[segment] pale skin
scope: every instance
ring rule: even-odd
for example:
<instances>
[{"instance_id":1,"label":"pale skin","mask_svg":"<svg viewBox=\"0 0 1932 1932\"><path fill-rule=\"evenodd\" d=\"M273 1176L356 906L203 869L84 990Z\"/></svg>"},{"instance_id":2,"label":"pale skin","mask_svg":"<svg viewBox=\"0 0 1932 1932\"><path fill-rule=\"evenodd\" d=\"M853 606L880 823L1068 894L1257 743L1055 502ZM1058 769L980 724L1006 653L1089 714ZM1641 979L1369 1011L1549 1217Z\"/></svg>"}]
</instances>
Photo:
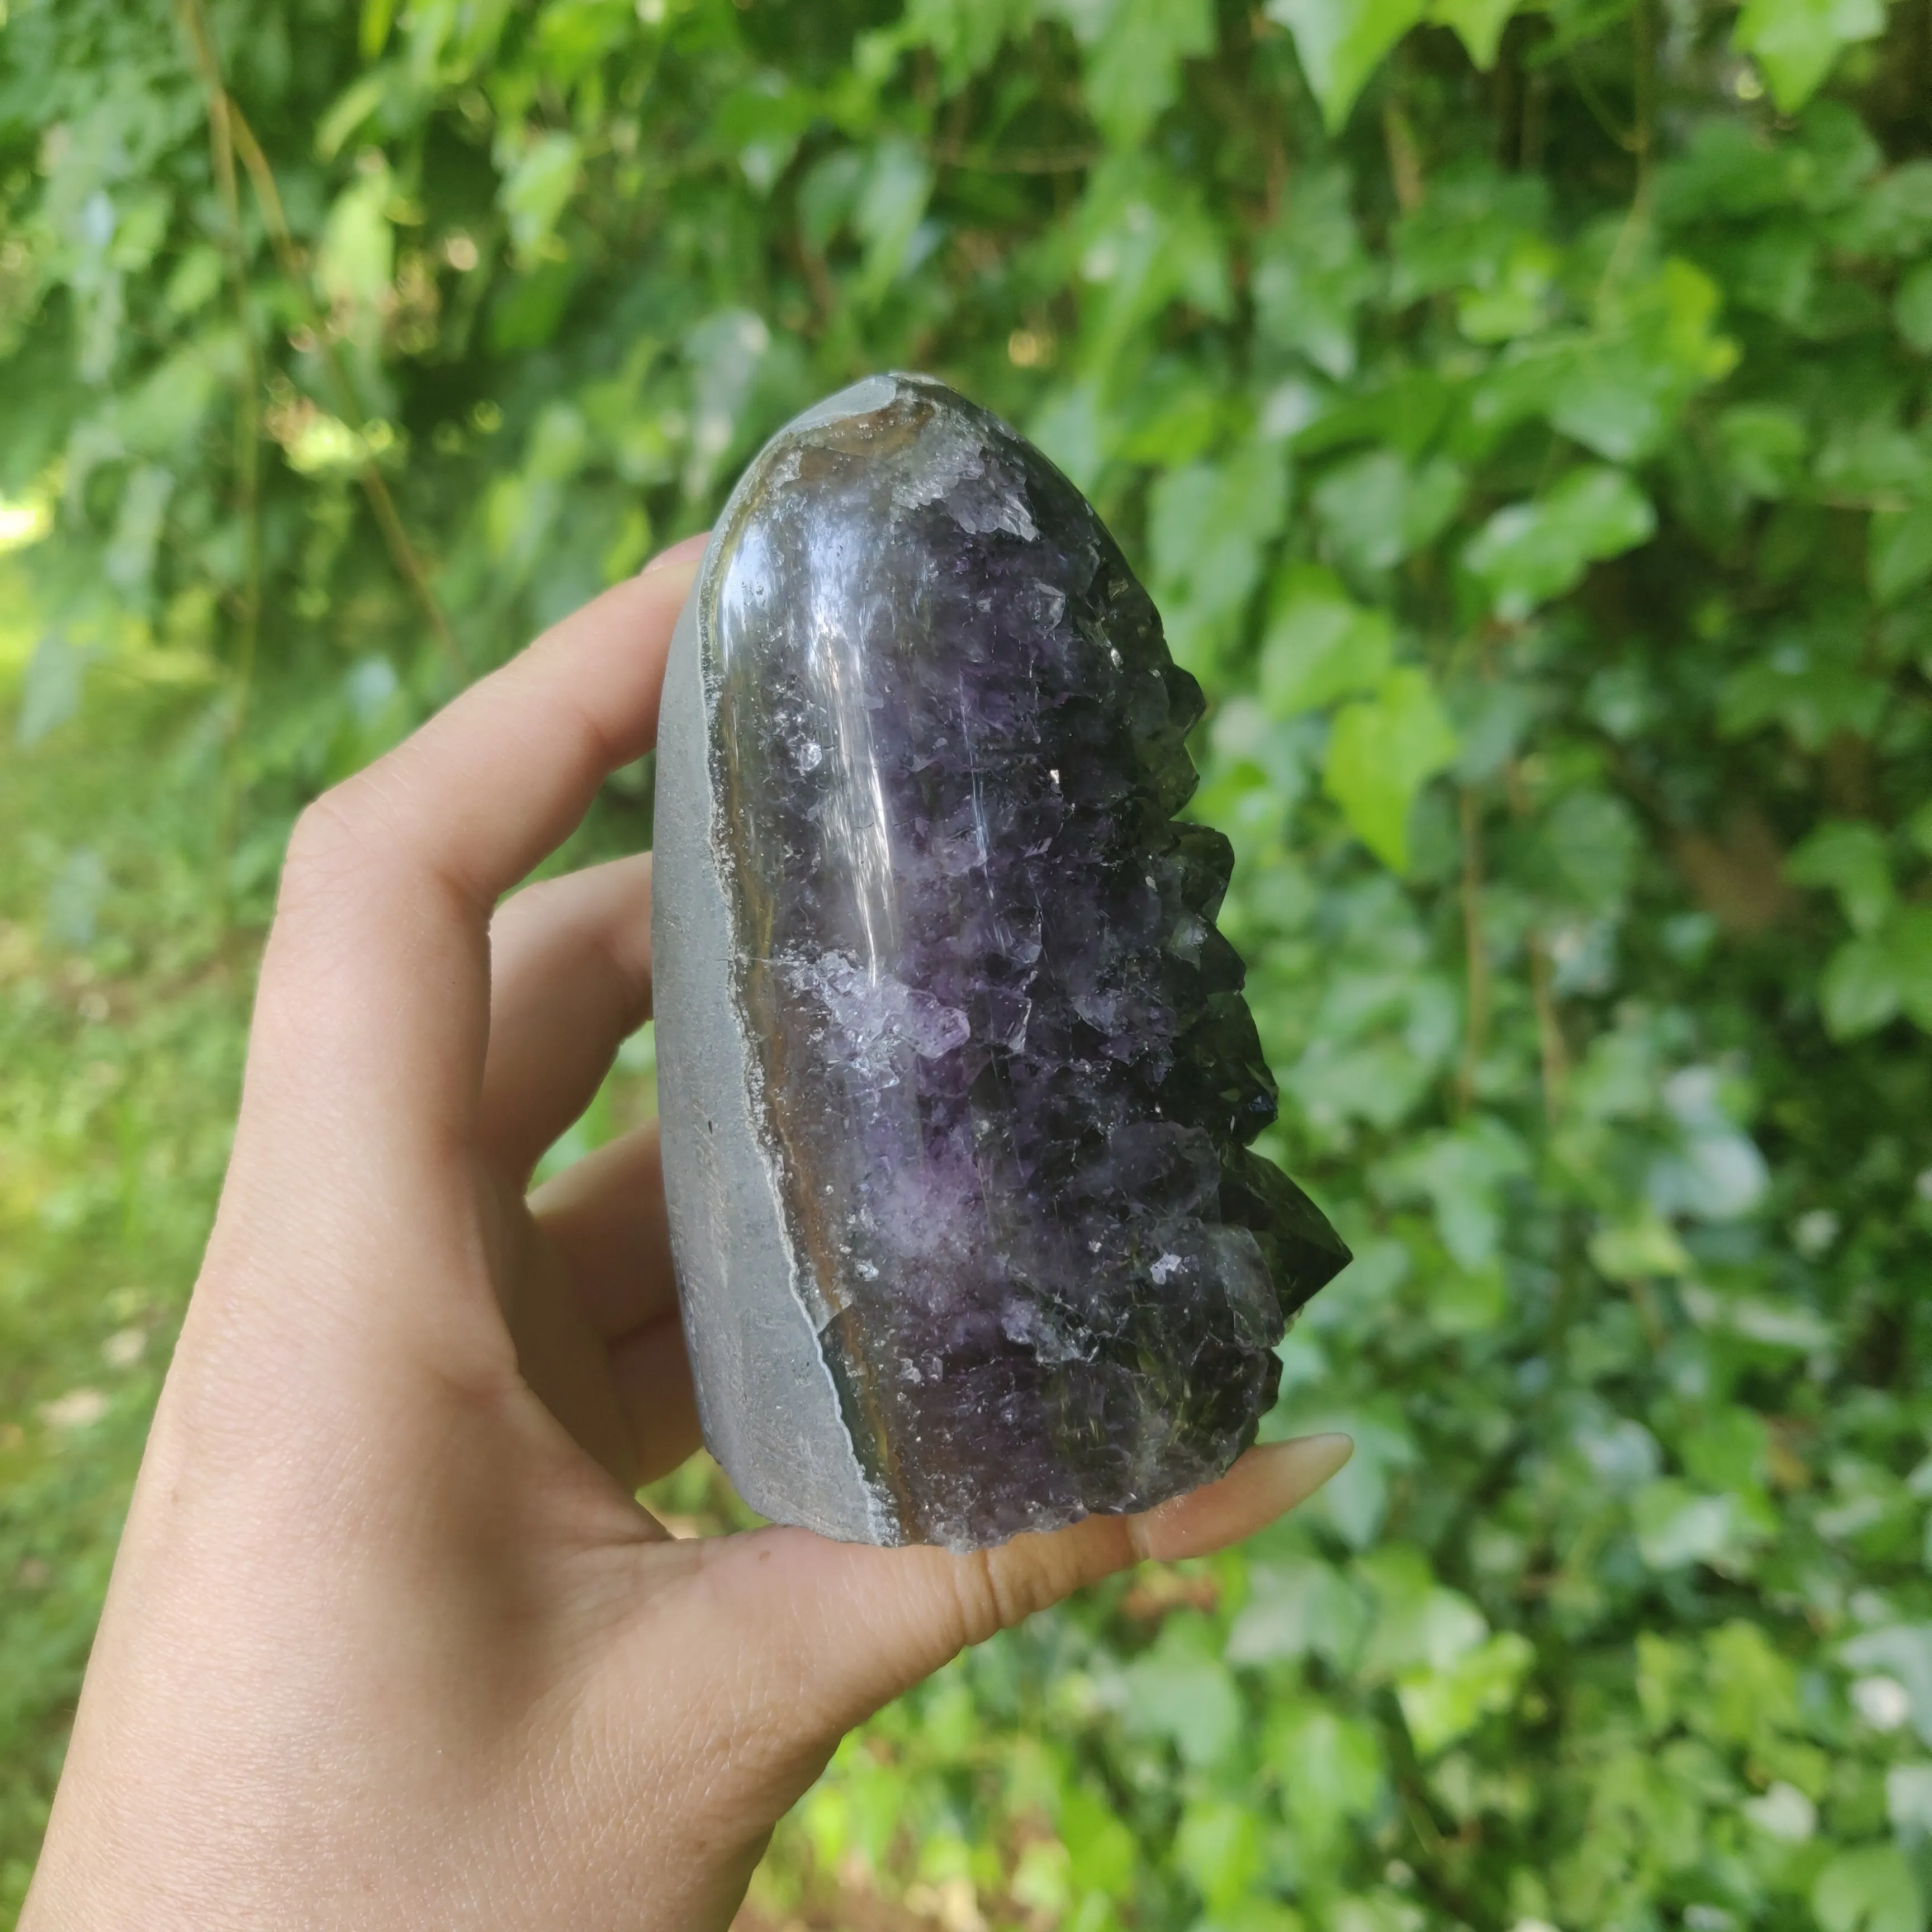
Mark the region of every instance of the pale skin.
<instances>
[{"instance_id":1,"label":"pale skin","mask_svg":"<svg viewBox=\"0 0 1932 1932\"><path fill-rule=\"evenodd\" d=\"M635 1131L526 1195L538 1158L590 1100L622 1040L650 1014L649 856L596 867L503 897L569 833L605 776L651 746L668 635L698 562L687 544L576 614L304 814L295 833L263 963L234 1154L206 1260L156 1412L23 1927L26 1932L349 1928L705 1932L728 1925L772 1826L815 1778L843 1732L971 1643L1136 1562L1203 1554L1247 1535L1305 1498L1346 1460L1346 1438L1318 1436L1252 1450L1220 1483L1140 1516L1097 1518L974 1556L844 1546L794 1528L674 1540L633 1495L698 1447L698 1426L676 1312L654 1127Z\"/></svg>"}]
</instances>

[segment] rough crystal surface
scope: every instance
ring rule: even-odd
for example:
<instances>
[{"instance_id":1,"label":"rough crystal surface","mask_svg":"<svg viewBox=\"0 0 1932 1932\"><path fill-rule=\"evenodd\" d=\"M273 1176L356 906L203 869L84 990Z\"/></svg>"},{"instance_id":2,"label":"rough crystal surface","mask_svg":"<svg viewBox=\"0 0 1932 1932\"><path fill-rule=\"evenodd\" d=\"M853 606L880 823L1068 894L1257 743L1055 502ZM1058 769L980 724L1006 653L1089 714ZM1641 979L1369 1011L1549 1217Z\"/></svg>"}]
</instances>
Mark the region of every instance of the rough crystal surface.
<instances>
[{"instance_id":1,"label":"rough crystal surface","mask_svg":"<svg viewBox=\"0 0 1932 1932\"><path fill-rule=\"evenodd\" d=\"M658 1047L673 1228L707 1436L744 1493L767 1514L844 1535L974 1547L1087 1514L1146 1508L1223 1472L1275 1396L1285 1320L1348 1258L1318 1209L1247 1144L1275 1115L1274 1088L1242 993L1243 963L1213 923L1232 861L1220 834L1174 818L1196 782L1184 739L1203 708L1196 682L1170 660L1156 610L1088 503L1039 452L998 421L929 378L872 377L781 431L748 470L716 531L673 654L659 772ZM681 917L707 894L721 917Z\"/></svg>"}]
</instances>

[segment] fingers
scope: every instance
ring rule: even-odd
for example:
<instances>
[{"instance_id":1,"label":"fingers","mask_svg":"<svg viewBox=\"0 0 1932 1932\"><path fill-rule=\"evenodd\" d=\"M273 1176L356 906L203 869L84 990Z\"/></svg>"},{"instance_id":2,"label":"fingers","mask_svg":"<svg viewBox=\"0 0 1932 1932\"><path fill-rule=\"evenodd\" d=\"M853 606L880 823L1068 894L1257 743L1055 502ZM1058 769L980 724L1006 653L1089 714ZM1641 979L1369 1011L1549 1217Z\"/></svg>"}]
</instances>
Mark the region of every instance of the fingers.
<instances>
[{"instance_id":1,"label":"fingers","mask_svg":"<svg viewBox=\"0 0 1932 1932\"><path fill-rule=\"evenodd\" d=\"M487 1160L520 1188L546 1150L591 1102L622 1041L650 1016L651 856L646 853L551 880L518 892L499 909L490 926L491 979L488 1046L478 1110L478 1142Z\"/></svg>"},{"instance_id":2,"label":"fingers","mask_svg":"<svg viewBox=\"0 0 1932 1932\"><path fill-rule=\"evenodd\" d=\"M594 1334L612 1342L676 1310L675 1282L663 1190L658 1122L652 1120L591 1154L542 1185L530 1198L536 1220L568 1264L580 1305Z\"/></svg>"},{"instance_id":3,"label":"fingers","mask_svg":"<svg viewBox=\"0 0 1932 1932\"><path fill-rule=\"evenodd\" d=\"M650 746L670 633L697 565L689 556L613 589L459 698L403 745L310 807L292 839L277 916L264 958L234 1158L207 1275L286 1319L300 1307L309 1333L326 1322L355 1350L436 1365L453 1375L496 1377L508 1351L479 1259L501 1237L471 1161L490 1035L488 927L493 903L572 828L606 774ZM580 1060L558 1085L584 1077Z\"/></svg>"},{"instance_id":4,"label":"fingers","mask_svg":"<svg viewBox=\"0 0 1932 1932\"><path fill-rule=\"evenodd\" d=\"M701 1430L681 1323L674 1310L628 1336L610 1349L610 1372L629 1433L639 1485L647 1484L677 1468L700 1447Z\"/></svg>"},{"instance_id":5,"label":"fingers","mask_svg":"<svg viewBox=\"0 0 1932 1932\"><path fill-rule=\"evenodd\" d=\"M530 1205L548 1246L568 1275L572 1319L599 1344L596 1390L585 1390L586 1360L580 1352L561 1357L549 1332L538 1334L529 1362L523 1360L526 1324L552 1330L560 1324L534 1310L512 1317L525 1376L580 1443L619 1478L632 1485L649 1483L682 1463L700 1444L697 1410L677 1306L662 1180L658 1123L651 1121L579 1161L534 1192ZM611 1398L623 1431L624 1456L610 1454Z\"/></svg>"},{"instance_id":6,"label":"fingers","mask_svg":"<svg viewBox=\"0 0 1932 1932\"><path fill-rule=\"evenodd\" d=\"M1251 1534L1305 1500L1343 1466L1353 1448L1348 1437L1330 1433L1250 1450L1222 1480L1139 1516L1091 1516L1054 1534L1020 1536L997 1548L962 1556L929 1548L883 1550L836 1544L796 1531L766 1532L745 1539L720 1558L732 1571L728 1601L744 1629L719 1635L763 1657L779 1696L802 1701L800 1719L834 1736L934 1671L960 1650L1142 1558L1204 1555Z\"/></svg>"},{"instance_id":7,"label":"fingers","mask_svg":"<svg viewBox=\"0 0 1932 1932\"><path fill-rule=\"evenodd\" d=\"M400 746L315 803L296 826L285 870L280 904L263 967L249 1097L280 1100L380 1164L410 1142L466 1138L478 1103L488 1018L486 928L492 905L575 826L606 774L646 750L655 738L658 700L671 631L696 566L674 562L616 587L560 624L502 670L470 688Z\"/></svg>"}]
</instances>

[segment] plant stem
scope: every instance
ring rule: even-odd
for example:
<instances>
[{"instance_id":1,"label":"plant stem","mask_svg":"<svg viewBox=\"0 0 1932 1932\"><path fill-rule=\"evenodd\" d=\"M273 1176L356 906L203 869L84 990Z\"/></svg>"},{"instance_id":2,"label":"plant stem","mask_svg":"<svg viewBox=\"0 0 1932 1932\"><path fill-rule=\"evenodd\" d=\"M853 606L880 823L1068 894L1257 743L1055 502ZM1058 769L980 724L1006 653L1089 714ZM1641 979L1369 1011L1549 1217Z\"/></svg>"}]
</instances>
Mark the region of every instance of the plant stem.
<instances>
[{"instance_id":1,"label":"plant stem","mask_svg":"<svg viewBox=\"0 0 1932 1932\"><path fill-rule=\"evenodd\" d=\"M230 112L236 149L251 178L281 270L308 309L311 332L349 427L359 435L367 422L346 367L310 296L303 264L287 223L273 171L247 121L230 98ZM400 518L392 494L373 457L365 456L358 475L399 574L415 596L458 680L467 680L469 667Z\"/></svg>"},{"instance_id":2,"label":"plant stem","mask_svg":"<svg viewBox=\"0 0 1932 1932\"><path fill-rule=\"evenodd\" d=\"M231 262L236 276L250 368L244 418L250 425L242 476L251 526L244 659L251 676L260 603L259 518L260 373L246 313L245 257L243 254L234 160L238 153L250 178L278 265L310 312L313 333L346 422L359 435L366 424L352 380L309 296L307 276L289 226L272 169L237 103L226 89L205 0L177 0L178 10L194 48L206 93L217 180L232 231ZM374 457L364 455L358 478L398 573L414 596L455 676L466 680L469 672L461 650Z\"/></svg>"},{"instance_id":3,"label":"plant stem","mask_svg":"<svg viewBox=\"0 0 1932 1932\"><path fill-rule=\"evenodd\" d=\"M1457 1081L1460 1101L1465 1113L1473 1106L1477 1076L1486 1044L1490 1006L1490 974L1482 925L1481 894L1483 880L1480 811L1474 788L1464 786L1459 796L1463 854L1461 894L1466 942L1466 1004L1464 1051Z\"/></svg>"}]
</instances>

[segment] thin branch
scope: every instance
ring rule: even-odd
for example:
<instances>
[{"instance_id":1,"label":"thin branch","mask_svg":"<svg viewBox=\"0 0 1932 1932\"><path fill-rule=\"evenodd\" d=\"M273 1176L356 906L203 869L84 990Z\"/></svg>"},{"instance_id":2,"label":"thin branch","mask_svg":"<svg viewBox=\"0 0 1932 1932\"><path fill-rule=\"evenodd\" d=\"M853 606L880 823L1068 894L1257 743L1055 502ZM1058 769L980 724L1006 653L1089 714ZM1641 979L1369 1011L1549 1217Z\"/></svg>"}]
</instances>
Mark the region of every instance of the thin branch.
<instances>
[{"instance_id":1,"label":"thin branch","mask_svg":"<svg viewBox=\"0 0 1932 1932\"><path fill-rule=\"evenodd\" d=\"M1564 64L1587 110L1614 143L1626 152L1636 153L1634 134L1620 128L1582 68L1576 59L1573 49L1567 44L1562 50Z\"/></svg>"},{"instance_id":2,"label":"thin branch","mask_svg":"<svg viewBox=\"0 0 1932 1932\"><path fill-rule=\"evenodd\" d=\"M1553 1126L1558 1118L1569 1070L1569 1051L1562 1026L1554 983L1554 968L1546 940L1540 928L1533 928L1528 940L1532 1001L1537 1027L1546 1118ZM1506 789L1513 812L1520 818L1529 816L1531 806L1518 760L1512 757L1505 766Z\"/></svg>"},{"instance_id":3,"label":"thin branch","mask_svg":"<svg viewBox=\"0 0 1932 1932\"><path fill-rule=\"evenodd\" d=\"M1392 184L1399 207L1404 214L1412 213L1421 206L1424 196L1424 183L1418 143L1410 121L1392 93L1385 98L1383 116L1384 140Z\"/></svg>"},{"instance_id":4,"label":"thin branch","mask_svg":"<svg viewBox=\"0 0 1932 1932\"><path fill-rule=\"evenodd\" d=\"M1477 1076L1486 1042L1491 998L1488 959L1482 924L1481 898L1483 880L1480 809L1474 788L1466 786L1460 790L1460 802L1463 854L1461 893L1466 945L1466 1010L1464 1052L1457 1082L1462 1107L1466 1113L1473 1105Z\"/></svg>"},{"instance_id":5,"label":"thin branch","mask_svg":"<svg viewBox=\"0 0 1932 1932\"><path fill-rule=\"evenodd\" d=\"M928 154L937 164L970 172L1043 175L1077 172L1090 166L1101 158L1103 150L1092 146L1016 148L1002 152L971 148L965 142L940 137L928 142Z\"/></svg>"},{"instance_id":6,"label":"thin branch","mask_svg":"<svg viewBox=\"0 0 1932 1932\"><path fill-rule=\"evenodd\" d=\"M309 311L312 331L344 419L358 436L367 424L352 383L310 295L304 265L289 226L273 170L238 104L224 90L223 116L235 149L250 177L280 271ZM358 476L386 542L394 565L418 604L455 676L466 681L469 673L462 651L373 456L364 456ZM183 0L183 4L200 9L204 0Z\"/></svg>"},{"instance_id":7,"label":"thin branch","mask_svg":"<svg viewBox=\"0 0 1932 1932\"><path fill-rule=\"evenodd\" d=\"M178 11L194 51L206 96L212 170L226 221L224 242L242 339L245 374L238 401L236 456L240 511L244 522L245 567L237 667L238 696L230 734L238 736L246 712L259 638L261 598L261 551L260 517L261 370L249 305L245 242L243 233L228 97L221 83L218 56L202 0L178 0Z\"/></svg>"},{"instance_id":8,"label":"thin branch","mask_svg":"<svg viewBox=\"0 0 1932 1932\"><path fill-rule=\"evenodd\" d=\"M348 426L359 434L367 423L348 372L310 297L304 266L289 228L272 167L248 124L230 97L230 111L236 147L254 187L283 272L310 310L312 332ZM365 456L358 474L399 574L412 591L458 679L467 680L468 669L463 653L400 518L388 486L372 456Z\"/></svg>"}]
</instances>

